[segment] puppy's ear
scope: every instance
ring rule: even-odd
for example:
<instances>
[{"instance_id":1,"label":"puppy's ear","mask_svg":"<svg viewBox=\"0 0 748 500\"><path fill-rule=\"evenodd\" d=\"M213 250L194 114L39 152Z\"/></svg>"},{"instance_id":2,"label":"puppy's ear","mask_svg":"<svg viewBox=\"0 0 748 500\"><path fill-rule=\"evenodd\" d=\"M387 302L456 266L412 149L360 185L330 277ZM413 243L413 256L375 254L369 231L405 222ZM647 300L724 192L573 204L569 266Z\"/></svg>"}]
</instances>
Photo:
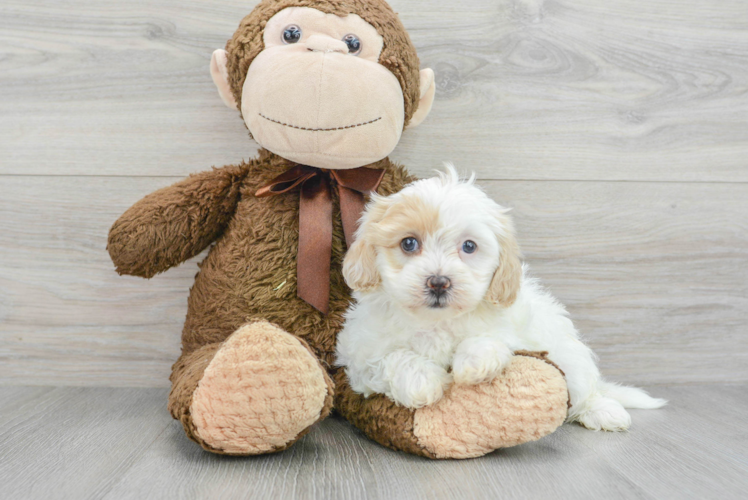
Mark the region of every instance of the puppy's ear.
<instances>
[{"instance_id":1,"label":"puppy's ear","mask_svg":"<svg viewBox=\"0 0 748 500\"><path fill-rule=\"evenodd\" d=\"M513 225L510 218L502 213L499 217L499 222L502 230L497 234L500 246L500 262L487 291L486 300L507 307L513 304L519 291L522 274L521 253L515 235Z\"/></svg>"},{"instance_id":2,"label":"puppy's ear","mask_svg":"<svg viewBox=\"0 0 748 500\"><path fill-rule=\"evenodd\" d=\"M344 259L342 271L345 281L352 290L359 291L374 289L380 283L381 278L376 267L376 249L363 238L359 237L351 246Z\"/></svg>"},{"instance_id":3,"label":"puppy's ear","mask_svg":"<svg viewBox=\"0 0 748 500\"><path fill-rule=\"evenodd\" d=\"M376 233L373 229L374 225L381 221L390 204L389 199L373 194L371 201L367 206L355 235L355 241L348 250L344 258L342 271L345 281L352 290L358 291L369 290L377 287L382 280L376 265L376 250L374 244L376 240Z\"/></svg>"}]
</instances>

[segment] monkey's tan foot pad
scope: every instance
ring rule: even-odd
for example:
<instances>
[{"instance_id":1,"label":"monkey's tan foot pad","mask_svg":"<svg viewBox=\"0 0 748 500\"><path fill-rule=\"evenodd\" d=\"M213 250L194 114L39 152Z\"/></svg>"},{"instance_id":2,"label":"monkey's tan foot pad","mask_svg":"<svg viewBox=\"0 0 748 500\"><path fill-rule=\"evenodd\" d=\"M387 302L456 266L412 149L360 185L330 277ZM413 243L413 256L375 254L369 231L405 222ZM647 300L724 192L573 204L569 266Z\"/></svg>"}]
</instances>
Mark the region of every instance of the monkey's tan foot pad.
<instances>
[{"instance_id":1,"label":"monkey's tan foot pad","mask_svg":"<svg viewBox=\"0 0 748 500\"><path fill-rule=\"evenodd\" d=\"M492 382L473 386L453 385L444 398L434 405L416 410L414 418L414 433L420 445L431 452L437 458L467 458L480 456L499 448L509 447L538 439L551 433L563 423L567 414L568 393L564 377L556 367L535 357L515 356L503 374Z\"/></svg>"},{"instance_id":2,"label":"monkey's tan foot pad","mask_svg":"<svg viewBox=\"0 0 748 500\"><path fill-rule=\"evenodd\" d=\"M382 395L365 398L351 391L342 369L336 376L336 406L345 417L374 440L388 447L432 458L469 458L481 456L500 448L513 446L538 439L552 432L562 424L567 414L568 394L564 376L558 368L543 359L542 354L526 353L515 357L503 374L492 382L473 386L453 385L441 400L434 405L413 411L398 405Z\"/></svg>"},{"instance_id":3,"label":"monkey's tan foot pad","mask_svg":"<svg viewBox=\"0 0 748 500\"><path fill-rule=\"evenodd\" d=\"M251 455L279 451L288 447L307 431L311 425L328 415L332 405L333 386L328 376L303 342L276 326L264 321L259 321L244 326L236 331L224 342L207 367L193 395L190 412L196 436L208 450L220 453L238 455Z\"/></svg>"}]
</instances>

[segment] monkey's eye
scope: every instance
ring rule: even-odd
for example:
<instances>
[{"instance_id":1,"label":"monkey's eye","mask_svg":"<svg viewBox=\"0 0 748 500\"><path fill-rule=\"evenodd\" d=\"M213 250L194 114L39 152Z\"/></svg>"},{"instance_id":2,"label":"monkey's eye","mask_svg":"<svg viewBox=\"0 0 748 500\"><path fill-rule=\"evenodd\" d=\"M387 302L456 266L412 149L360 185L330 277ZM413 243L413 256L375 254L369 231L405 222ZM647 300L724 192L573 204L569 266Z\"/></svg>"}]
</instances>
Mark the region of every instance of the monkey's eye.
<instances>
[{"instance_id":1,"label":"monkey's eye","mask_svg":"<svg viewBox=\"0 0 748 500\"><path fill-rule=\"evenodd\" d=\"M362 48L362 43L358 37L354 34L349 34L344 36L342 40L348 46L349 54L353 55L357 55L361 52Z\"/></svg>"},{"instance_id":2,"label":"monkey's eye","mask_svg":"<svg viewBox=\"0 0 748 500\"><path fill-rule=\"evenodd\" d=\"M407 253L413 253L417 251L419 247L419 244L417 239L413 237L406 237L401 241L400 245L403 251Z\"/></svg>"},{"instance_id":3,"label":"monkey's eye","mask_svg":"<svg viewBox=\"0 0 748 500\"><path fill-rule=\"evenodd\" d=\"M469 254L474 253L477 249L477 244L474 242L470 240L466 240L463 244L462 248L465 253Z\"/></svg>"},{"instance_id":4,"label":"monkey's eye","mask_svg":"<svg viewBox=\"0 0 748 500\"><path fill-rule=\"evenodd\" d=\"M282 41L287 44L291 44L296 43L301 39L302 32L300 27L296 25L288 25L284 30L282 34Z\"/></svg>"}]
</instances>

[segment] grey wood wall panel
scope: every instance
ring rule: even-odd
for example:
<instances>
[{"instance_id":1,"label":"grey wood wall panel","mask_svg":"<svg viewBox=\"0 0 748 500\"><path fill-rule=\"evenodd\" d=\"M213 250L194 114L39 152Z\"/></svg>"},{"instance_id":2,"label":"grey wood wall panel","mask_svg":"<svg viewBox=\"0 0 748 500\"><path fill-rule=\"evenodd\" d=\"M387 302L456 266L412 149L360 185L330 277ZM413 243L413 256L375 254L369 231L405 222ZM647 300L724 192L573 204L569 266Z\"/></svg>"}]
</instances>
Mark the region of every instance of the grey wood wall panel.
<instances>
[{"instance_id":1,"label":"grey wood wall panel","mask_svg":"<svg viewBox=\"0 0 748 500\"><path fill-rule=\"evenodd\" d=\"M603 373L621 381L659 383L748 380L748 242L748 198L743 184L534 181L484 181L488 194L513 209L521 244L534 272L568 306L577 325L600 356ZM173 182L174 178L37 176L0 176L0 319L0 383L142 386L166 386L170 366L179 354L179 336L186 309L186 297L197 269L195 260L150 280L117 276L105 250L108 227L128 206L153 190Z\"/></svg>"},{"instance_id":2,"label":"grey wood wall panel","mask_svg":"<svg viewBox=\"0 0 748 500\"><path fill-rule=\"evenodd\" d=\"M408 132L393 156L419 175L428 175L446 159L477 172L492 196L515 208L521 241L534 271L567 304L580 329L600 355L603 373L628 382L698 382L748 379L748 255L748 12L743 2L539 0L391 0L418 48L423 65L436 69L438 97L428 121ZM211 51L221 46L255 2L176 0L110 2L33 0L5 0L0 9L0 383L162 386L179 349L179 335L197 259L148 282L115 274L104 250L107 228L125 208L144 195L189 173L251 157L256 150L237 114L221 105L206 69Z\"/></svg>"},{"instance_id":3,"label":"grey wood wall panel","mask_svg":"<svg viewBox=\"0 0 748 500\"><path fill-rule=\"evenodd\" d=\"M406 133L394 156L422 175L442 160L458 160L478 170L485 179L597 179L613 180L748 181L748 15L743 1L620 0L612 3L593 0L471 0L392 0L421 54L422 65L435 68L438 88L432 115L420 128ZM4 0L0 12L0 174L34 174L181 175L253 156L255 149L236 113L224 108L211 84L207 69L211 50L221 47L255 2L238 0L207 1L175 0L112 2L33 0Z\"/></svg>"}]
</instances>

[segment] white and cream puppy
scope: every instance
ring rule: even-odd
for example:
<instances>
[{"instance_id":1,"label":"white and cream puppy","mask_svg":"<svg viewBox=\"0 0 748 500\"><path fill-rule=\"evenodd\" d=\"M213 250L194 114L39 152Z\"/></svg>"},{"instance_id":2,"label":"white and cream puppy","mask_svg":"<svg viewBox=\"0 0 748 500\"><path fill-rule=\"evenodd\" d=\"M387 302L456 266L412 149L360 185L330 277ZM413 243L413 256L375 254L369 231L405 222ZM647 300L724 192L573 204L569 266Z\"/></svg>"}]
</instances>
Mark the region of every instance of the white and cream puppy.
<instances>
[{"instance_id":1,"label":"white and cream puppy","mask_svg":"<svg viewBox=\"0 0 748 500\"><path fill-rule=\"evenodd\" d=\"M353 390L363 394L382 393L403 406L417 408L437 402L450 384L477 384L494 379L511 362L513 350L549 351L549 358L564 371L570 395L569 421L577 421L589 429L615 431L628 429L631 420L626 408L658 408L666 401L648 396L643 390L602 381L592 350L583 344L564 307L525 272L508 210L501 207L474 184L474 176L463 182L450 164L447 171L434 178L416 181L391 197L373 196L364 213L355 240L344 260L343 274L356 300L347 313L345 324L337 339L337 363L345 368Z\"/></svg>"}]
</instances>

